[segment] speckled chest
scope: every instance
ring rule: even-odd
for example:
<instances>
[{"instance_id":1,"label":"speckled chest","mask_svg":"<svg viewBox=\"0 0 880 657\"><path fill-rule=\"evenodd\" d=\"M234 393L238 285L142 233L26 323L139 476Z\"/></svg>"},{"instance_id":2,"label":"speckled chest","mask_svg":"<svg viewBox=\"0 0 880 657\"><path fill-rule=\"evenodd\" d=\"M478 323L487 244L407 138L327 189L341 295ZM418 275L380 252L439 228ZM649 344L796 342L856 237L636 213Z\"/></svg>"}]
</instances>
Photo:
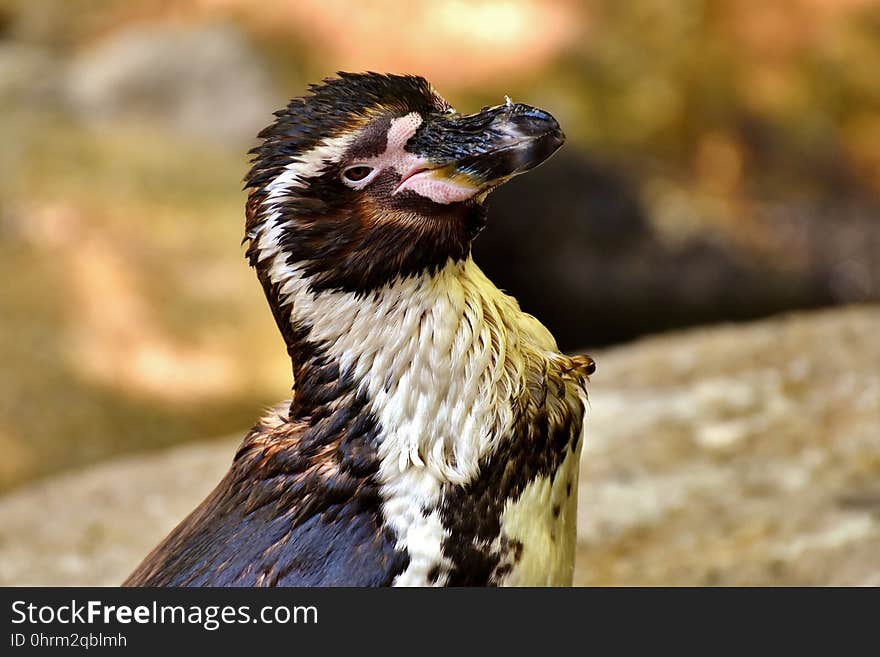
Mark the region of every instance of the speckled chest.
<instances>
[{"instance_id":1,"label":"speckled chest","mask_svg":"<svg viewBox=\"0 0 880 657\"><path fill-rule=\"evenodd\" d=\"M552 336L534 318L521 312L516 302L493 286L471 260L450 264L438 273L403 279L365 298L340 291L315 293L304 273L276 256L265 284L276 286L297 312L279 322L293 324L292 336L303 335L312 359L300 365L299 380L307 382L330 363L337 378L321 389L320 406L310 410L294 403L302 417L324 417L323 405L350 409L349 393L361 400L356 418L348 429L334 422L316 427L326 443L368 425L375 470L367 476L378 489L377 535L393 537L393 550L404 567L389 574L390 583L400 586L449 585L495 585L515 582L532 583L541 566L548 581L563 582L571 572L569 543L574 537L574 514L565 492L576 487L576 454L580 447L585 397L584 381L572 372L569 359L559 354ZM260 240L269 254L278 238L267 233ZM312 389L300 382L295 401ZM331 403L324 400L324 392L340 395L347 392Z\"/></svg>"},{"instance_id":2,"label":"speckled chest","mask_svg":"<svg viewBox=\"0 0 880 657\"><path fill-rule=\"evenodd\" d=\"M442 543L442 553L426 584L442 584L448 586L564 586L572 584L576 535L578 468L581 445L581 421L564 423L544 441L505 445L487 461L480 477L468 485L446 487L440 509L440 515L446 534Z\"/></svg>"}]
</instances>

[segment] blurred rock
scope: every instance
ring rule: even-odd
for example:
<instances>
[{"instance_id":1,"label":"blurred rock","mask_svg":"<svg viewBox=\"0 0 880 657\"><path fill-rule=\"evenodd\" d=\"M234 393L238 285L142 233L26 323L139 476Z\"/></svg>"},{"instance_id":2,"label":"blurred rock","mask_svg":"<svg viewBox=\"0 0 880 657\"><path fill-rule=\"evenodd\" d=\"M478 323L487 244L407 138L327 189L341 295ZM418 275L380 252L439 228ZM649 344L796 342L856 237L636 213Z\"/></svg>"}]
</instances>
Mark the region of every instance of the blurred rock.
<instances>
[{"instance_id":1,"label":"blurred rock","mask_svg":"<svg viewBox=\"0 0 880 657\"><path fill-rule=\"evenodd\" d=\"M474 243L475 259L496 284L512 293L526 310L537 316L553 331L563 349L617 343L647 334L699 324L758 318L782 311L880 299L880 206L868 199L844 198L816 202L765 204L759 213L761 250L757 250L718 235L704 217L696 217L689 229L664 232L656 228L658 208L644 209L633 181L608 166L573 150L564 150L542 167L500 188L490 199L489 225ZM681 219L688 209L677 207L668 210Z\"/></svg>"},{"instance_id":2,"label":"blurred rock","mask_svg":"<svg viewBox=\"0 0 880 657\"><path fill-rule=\"evenodd\" d=\"M75 57L68 72L67 93L73 110L84 119L98 123L114 119L143 120L167 126L182 135L198 137L229 145L241 145L252 141L259 130L271 121L271 112L279 105L279 97L274 92L262 60L240 31L229 25L185 26L148 25L125 28Z\"/></svg>"},{"instance_id":3,"label":"blurred rock","mask_svg":"<svg viewBox=\"0 0 880 657\"><path fill-rule=\"evenodd\" d=\"M788 317L647 339L597 356L598 369L591 387L591 414L580 485L578 584L657 585L880 585L880 306L867 306Z\"/></svg>"},{"instance_id":4,"label":"blurred rock","mask_svg":"<svg viewBox=\"0 0 880 657\"><path fill-rule=\"evenodd\" d=\"M156 454L119 459L78 472L61 476L32 485L0 500L0 583L39 584L66 586L85 585L118 585L162 535L194 508L228 468L240 437L227 440L176 447Z\"/></svg>"},{"instance_id":5,"label":"blurred rock","mask_svg":"<svg viewBox=\"0 0 880 657\"><path fill-rule=\"evenodd\" d=\"M651 339L596 355L599 369L592 381L589 432L580 485L580 540L576 584L779 585L880 584L880 360L880 307L862 307L787 317L747 325L700 330ZM179 448L157 454L123 459L32 485L0 500L0 584L107 585L119 583L147 552L205 496L229 466L237 438Z\"/></svg>"},{"instance_id":6,"label":"blurred rock","mask_svg":"<svg viewBox=\"0 0 880 657\"><path fill-rule=\"evenodd\" d=\"M4 40L0 40L0 105L39 103L50 101L56 101L60 93L61 81L58 62L47 49L38 46Z\"/></svg>"}]
</instances>

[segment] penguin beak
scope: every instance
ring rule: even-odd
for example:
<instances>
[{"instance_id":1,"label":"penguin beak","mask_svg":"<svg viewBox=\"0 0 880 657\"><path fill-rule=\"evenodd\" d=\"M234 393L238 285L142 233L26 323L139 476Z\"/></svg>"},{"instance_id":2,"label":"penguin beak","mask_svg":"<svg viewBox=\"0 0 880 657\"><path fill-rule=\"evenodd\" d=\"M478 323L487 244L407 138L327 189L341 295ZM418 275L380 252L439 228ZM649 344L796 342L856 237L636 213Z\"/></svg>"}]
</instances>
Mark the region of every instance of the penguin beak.
<instances>
[{"instance_id":1,"label":"penguin beak","mask_svg":"<svg viewBox=\"0 0 880 657\"><path fill-rule=\"evenodd\" d=\"M418 156L426 165L404 176L394 193L409 189L416 189L420 186L449 187L450 197L456 200L477 197L481 200L488 192L513 177L532 169L546 160L563 145L565 137L554 117L543 110L523 104L509 102L468 115L440 115L423 124L406 146L407 150Z\"/></svg>"}]
</instances>

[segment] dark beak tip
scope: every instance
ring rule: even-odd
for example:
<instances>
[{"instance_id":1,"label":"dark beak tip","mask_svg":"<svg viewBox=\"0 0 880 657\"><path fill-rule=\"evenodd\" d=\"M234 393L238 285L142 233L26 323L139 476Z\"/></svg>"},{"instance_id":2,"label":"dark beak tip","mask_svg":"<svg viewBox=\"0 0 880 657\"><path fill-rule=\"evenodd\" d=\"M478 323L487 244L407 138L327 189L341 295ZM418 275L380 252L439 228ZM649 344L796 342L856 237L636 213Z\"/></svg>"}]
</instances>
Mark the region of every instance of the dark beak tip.
<instances>
[{"instance_id":1,"label":"dark beak tip","mask_svg":"<svg viewBox=\"0 0 880 657\"><path fill-rule=\"evenodd\" d=\"M550 158L564 144L565 136L563 132L557 129L544 134L542 137L536 139L532 142L532 146L528 150L528 157L531 161L528 168L534 167Z\"/></svg>"},{"instance_id":2,"label":"dark beak tip","mask_svg":"<svg viewBox=\"0 0 880 657\"><path fill-rule=\"evenodd\" d=\"M526 105L517 105L509 120L517 129L520 134L530 136L538 139L548 147L552 153L564 144L566 137L554 116L544 110Z\"/></svg>"},{"instance_id":3,"label":"dark beak tip","mask_svg":"<svg viewBox=\"0 0 880 657\"><path fill-rule=\"evenodd\" d=\"M545 131L536 139L543 143L549 152L548 156L560 148L566 142L566 136L554 118L551 125L546 127Z\"/></svg>"},{"instance_id":4,"label":"dark beak tip","mask_svg":"<svg viewBox=\"0 0 880 657\"><path fill-rule=\"evenodd\" d=\"M552 139L554 143L556 149L560 148L566 141L566 137L564 133L561 129L557 128L552 134Z\"/></svg>"}]
</instances>

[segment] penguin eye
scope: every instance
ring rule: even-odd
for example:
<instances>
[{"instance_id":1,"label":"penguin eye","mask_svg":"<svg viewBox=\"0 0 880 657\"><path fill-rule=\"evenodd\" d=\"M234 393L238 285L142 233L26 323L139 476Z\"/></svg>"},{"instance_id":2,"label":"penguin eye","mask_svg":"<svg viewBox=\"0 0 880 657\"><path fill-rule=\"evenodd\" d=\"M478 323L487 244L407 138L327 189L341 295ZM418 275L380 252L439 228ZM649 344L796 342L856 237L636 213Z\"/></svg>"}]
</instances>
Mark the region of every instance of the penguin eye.
<instances>
[{"instance_id":1,"label":"penguin eye","mask_svg":"<svg viewBox=\"0 0 880 657\"><path fill-rule=\"evenodd\" d=\"M372 167L361 165L356 165L347 168L343 171L342 176L344 181L355 183L364 181L374 170Z\"/></svg>"}]
</instances>

